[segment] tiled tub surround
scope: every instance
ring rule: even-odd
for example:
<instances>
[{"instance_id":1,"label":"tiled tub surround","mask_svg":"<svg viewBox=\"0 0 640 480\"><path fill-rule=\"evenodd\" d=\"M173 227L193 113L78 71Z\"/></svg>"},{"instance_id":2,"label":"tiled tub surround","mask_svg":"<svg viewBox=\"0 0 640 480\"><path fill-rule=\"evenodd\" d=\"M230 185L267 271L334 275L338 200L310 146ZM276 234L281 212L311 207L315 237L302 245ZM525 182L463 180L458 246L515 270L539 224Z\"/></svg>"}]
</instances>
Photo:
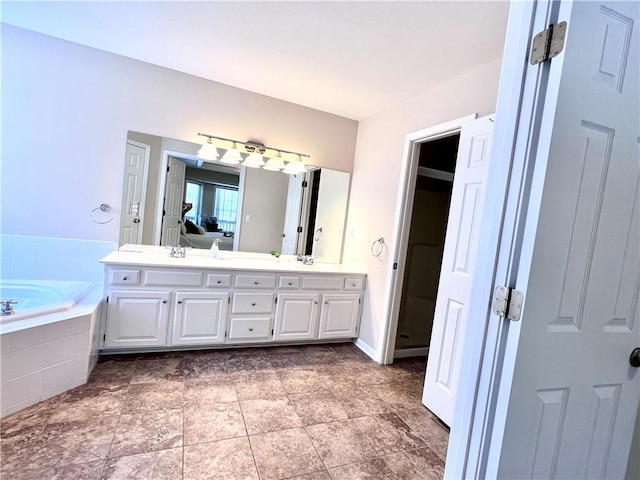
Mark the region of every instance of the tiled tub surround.
<instances>
[{"instance_id":1,"label":"tiled tub surround","mask_svg":"<svg viewBox=\"0 0 640 480\"><path fill-rule=\"evenodd\" d=\"M167 353L103 357L94 370L88 383L1 420L2 478L23 479L218 479L222 480L299 478L308 480L355 479L424 480L442 478L448 434L420 403L425 367L424 360L406 359L385 367L371 361L351 343L329 345Z\"/></svg>"},{"instance_id":2,"label":"tiled tub surround","mask_svg":"<svg viewBox=\"0 0 640 480\"><path fill-rule=\"evenodd\" d=\"M97 359L98 341L97 329L103 290L100 282L70 310L34 317L0 323L0 415L5 416L84 383ZM98 260L118 247L115 242L88 241L25 236L0 235L1 278L36 280L102 282L104 269Z\"/></svg>"}]
</instances>

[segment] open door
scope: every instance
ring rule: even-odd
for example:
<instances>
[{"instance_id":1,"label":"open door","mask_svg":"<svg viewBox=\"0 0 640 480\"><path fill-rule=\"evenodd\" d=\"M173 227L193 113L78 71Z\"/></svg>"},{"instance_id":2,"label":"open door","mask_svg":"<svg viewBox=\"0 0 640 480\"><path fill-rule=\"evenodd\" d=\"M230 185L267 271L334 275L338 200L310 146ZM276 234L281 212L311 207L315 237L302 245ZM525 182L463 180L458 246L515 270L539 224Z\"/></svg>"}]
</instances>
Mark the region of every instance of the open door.
<instances>
[{"instance_id":1,"label":"open door","mask_svg":"<svg viewBox=\"0 0 640 480\"><path fill-rule=\"evenodd\" d=\"M564 52L548 65L528 67L550 69L539 135L533 136L535 164L523 239L513 266L517 273L515 287L525 293L521 322L509 322L495 423L492 436L494 456L489 461L486 477L511 478L624 478L640 395L640 371L631 365L630 353L640 345L639 297L640 293L640 167L639 38L640 2L562 2L551 23L567 22Z\"/></svg>"},{"instance_id":2,"label":"open door","mask_svg":"<svg viewBox=\"0 0 640 480\"><path fill-rule=\"evenodd\" d=\"M182 205L184 197L185 179L185 175L186 167L185 163L169 155L168 160L167 180L165 189L164 208L162 227L161 245L168 246L176 246L179 244L181 223L182 223Z\"/></svg>"},{"instance_id":3,"label":"open door","mask_svg":"<svg viewBox=\"0 0 640 480\"><path fill-rule=\"evenodd\" d=\"M477 252L478 236L483 210L493 123L492 117L484 117L464 124L461 129L442 261L435 310L422 402L447 425L451 426L458 374L462 357L463 338L469 313L468 307Z\"/></svg>"},{"instance_id":4,"label":"open door","mask_svg":"<svg viewBox=\"0 0 640 480\"><path fill-rule=\"evenodd\" d=\"M127 244L141 244L143 230L145 201L147 178L147 173L150 151L150 146L130 140L128 140L126 151L125 174L123 201L123 210L121 218L120 245Z\"/></svg>"}]
</instances>

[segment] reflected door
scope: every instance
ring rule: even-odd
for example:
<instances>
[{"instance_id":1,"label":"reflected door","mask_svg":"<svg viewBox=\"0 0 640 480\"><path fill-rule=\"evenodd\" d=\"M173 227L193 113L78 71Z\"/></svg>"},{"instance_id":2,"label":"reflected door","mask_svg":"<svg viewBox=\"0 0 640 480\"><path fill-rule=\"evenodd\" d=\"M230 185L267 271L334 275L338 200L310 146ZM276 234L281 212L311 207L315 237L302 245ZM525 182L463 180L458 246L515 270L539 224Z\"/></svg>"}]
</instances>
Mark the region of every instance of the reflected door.
<instances>
[{"instance_id":1,"label":"reflected door","mask_svg":"<svg viewBox=\"0 0 640 480\"><path fill-rule=\"evenodd\" d=\"M146 194L147 172L150 146L128 140L126 153L123 210L121 218L120 245L132 243L138 244L142 243L144 203L144 198Z\"/></svg>"},{"instance_id":2,"label":"reflected door","mask_svg":"<svg viewBox=\"0 0 640 480\"><path fill-rule=\"evenodd\" d=\"M182 162L172 157L168 157L168 168L166 182L164 205L164 211L162 229L161 245L170 246L175 246L179 245L180 231L182 220L182 206L184 195L186 165Z\"/></svg>"}]
</instances>

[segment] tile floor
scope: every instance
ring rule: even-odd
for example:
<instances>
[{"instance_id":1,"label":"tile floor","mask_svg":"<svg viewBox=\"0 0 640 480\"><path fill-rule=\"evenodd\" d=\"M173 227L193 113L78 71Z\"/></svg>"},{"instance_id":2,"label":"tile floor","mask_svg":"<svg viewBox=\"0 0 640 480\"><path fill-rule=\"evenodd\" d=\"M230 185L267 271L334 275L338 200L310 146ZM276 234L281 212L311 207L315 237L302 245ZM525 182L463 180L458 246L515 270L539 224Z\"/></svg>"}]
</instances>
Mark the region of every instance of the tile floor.
<instances>
[{"instance_id":1,"label":"tile floor","mask_svg":"<svg viewBox=\"0 0 640 480\"><path fill-rule=\"evenodd\" d=\"M317 346L279 347L102 357L88 383L1 420L1 467L2 479L151 479L297 479L314 480L354 479L421 480L442 478L448 433L420 403L425 367L424 359L406 359L386 367L372 362L351 343Z\"/></svg>"}]
</instances>

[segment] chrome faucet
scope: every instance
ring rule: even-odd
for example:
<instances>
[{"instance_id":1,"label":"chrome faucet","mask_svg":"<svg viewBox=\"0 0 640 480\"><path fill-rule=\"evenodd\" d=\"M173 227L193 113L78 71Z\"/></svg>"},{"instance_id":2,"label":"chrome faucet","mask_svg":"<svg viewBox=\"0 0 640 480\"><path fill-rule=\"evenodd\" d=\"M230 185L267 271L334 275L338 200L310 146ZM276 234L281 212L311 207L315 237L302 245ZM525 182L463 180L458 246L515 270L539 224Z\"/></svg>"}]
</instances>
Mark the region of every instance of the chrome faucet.
<instances>
[{"instance_id":1,"label":"chrome faucet","mask_svg":"<svg viewBox=\"0 0 640 480\"><path fill-rule=\"evenodd\" d=\"M0 316L3 316L12 315L15 313L13 309L13 305L17 304L18 302L13 300L10 300L6 301L0 302Z\"/></svg>"},{"instance_id":2,"label":"chrome faucet","mask_svg":"<svg viewBox=\"0 0 640 480\"><path fill-rule=\"evenodd\" d=\"M170 250L170 256L173 257L180 257L185 258L186 256L186 247L184 246L172 246Z\"/></svg>"}]
</instances>

